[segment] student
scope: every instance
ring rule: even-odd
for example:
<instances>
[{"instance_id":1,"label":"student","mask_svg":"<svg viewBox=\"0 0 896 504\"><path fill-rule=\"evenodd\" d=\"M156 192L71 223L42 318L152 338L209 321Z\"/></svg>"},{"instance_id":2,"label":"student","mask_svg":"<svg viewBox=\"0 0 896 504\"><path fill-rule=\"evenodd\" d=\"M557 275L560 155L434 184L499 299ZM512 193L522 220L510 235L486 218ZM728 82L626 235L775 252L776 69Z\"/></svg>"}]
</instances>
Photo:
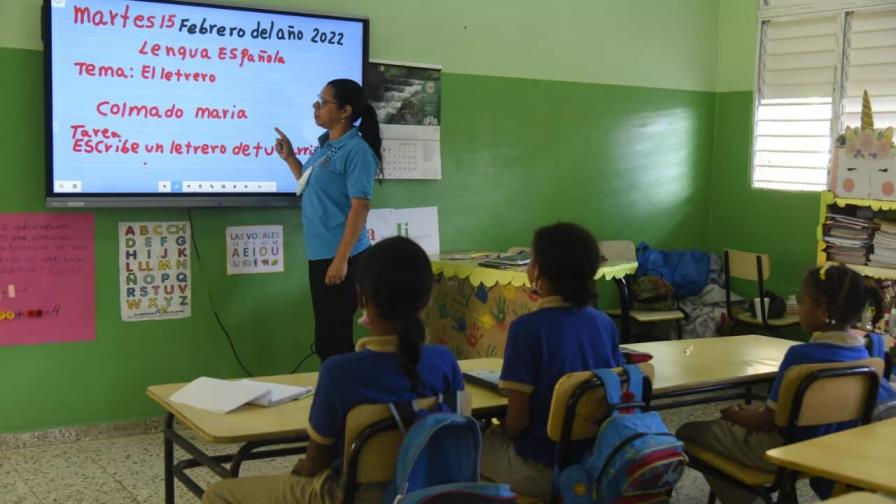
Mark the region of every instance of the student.
<instances>
[{"instance_id":1,"label":"student","mask_svg":"<svg viewBox=\"0 0 896 504\"><path fill-rule=\"evenodd\" d=\"M509 328L499 386L508 394L508 410L503 426L488 431L484 436L481 463L482 476L493 481L509 483L515 492L549 501L552 488L552 470L555 445L547 436L546 425L554 386L559 379L567 373L598 368L611 368L623 365L616 326L606 314L590 306L596 298L594 277L598 269L601 255L594 237L586 230L574 224L562 223L537 229L533 241L533 256L528 268L529 281L542 297L534 312L518 317Z\"/></svg>"},{"instance_id":2,"label":"student","mask_svg":"<svg viewBox=\"0 0 896 504\"><path fill-rule=\"evenodd\" d=\"M871 356L887 360L892 359L889 355L893 342L893 338L885 334L876 334L866 331L864 325L860 329L852 328L851 332L863 337L865 346ZM882 386L872 418L875 421L896 417L896 393L890 393L891 387ZM870 296L863 317L866 313L870 315L869 320L872 327L878 327L885 313L883 294L874 286L867 289ZM876 354L872 354L871 347L871 341L873 337L880 338L881 347ZM889 381L892 376L892 370L885 367L882 379Z\"/></svg>"},{"instance_id":3,"label":"student","mask_svg":"<svg viewBox=\"0 0 896 504\"><path fill-rule=\"evenodd\" d=\"M862 337L849 331L850 326L857 321L863 312L869 299L874 300L876 296L858 273L843 265L836 265L810 269L801 283L799 313L801 326L812 335L808 343L792 346L785 355L769 394L766 406L733 405L721 410L721 418L716 420L692 422L682 425L676 434L681 440L693 442L749 467L766 471L775 471L776 467L765 459L764 455L767 450L781 445L783 441L774 425L774 410L785 371L792 365L856 361L869 358ZM724 504L762 502L755 494L719 479L705 476L717 498ZM799 441L851 427L850 423L800 428L797 435ZM832 490L832 482L814 477L809 483L820 497L827 498ZM894 394L888 383L882 381L877 401L885 401Z\"/></svg>"},{"instance_id":4,"label":"student","mask_svg":"<svg viewBox=\"0 0 896 504\"><path fill-rule=\"evenodd\" d=\"M463 379L456 361L448 348L424 344L425 329L419 313L428 305L433 279L429 259L420 246L407 238L394 237L377 242L365 255L359 268L358 281L360 303L366 310L373 336L359 340L354 353L335 356L327 360L321 369L311 409L308 433L310 438L306 456L299 460L289 475L226 479L212 485L205 493L203 502L209 504L280 504L287 503L334 504L341 499L340 478L346 417L354 406L365 403L384 403L409 400L462 390ZM379 502L387 485L365 485L357 493L358 502Z\"/></svg>"},{"instance_id":5,"label":"student","mask_svg":"<svg viewBox=\"0 0 896 504\"><path fill-rule=\"evenodd\" d=\"M333 355L353 352L353 318L357 305L354 275L360 256L370 245L365 225L373 193L373 182L376 175L382 175L381 135L375 110L366 100L363 89L358 83L348 79L335 79L326 84L313 104L315 123L326 130L319 138L320 148L308 158L305 167L298 159L289 138L275 127L279 137L275 143L276 150L299 181L305 169L313 169L302 196L302 219L309 271L309 279L314 316L315 350L322 362ZM359 126L353 126L360 119Z\"/></svg>"}]
</instances>

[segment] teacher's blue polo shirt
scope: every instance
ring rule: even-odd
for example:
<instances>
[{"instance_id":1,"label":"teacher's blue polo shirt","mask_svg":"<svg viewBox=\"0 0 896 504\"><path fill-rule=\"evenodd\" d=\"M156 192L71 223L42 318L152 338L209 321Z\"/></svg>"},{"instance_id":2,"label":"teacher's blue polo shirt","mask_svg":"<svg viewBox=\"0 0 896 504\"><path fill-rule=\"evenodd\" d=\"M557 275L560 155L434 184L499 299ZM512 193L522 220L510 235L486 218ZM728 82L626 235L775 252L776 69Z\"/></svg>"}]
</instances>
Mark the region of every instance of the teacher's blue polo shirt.
<instances>
[{"instance_id":1,"label":"teacher's blue polo shirt","mask_svg":"<svg viewBox=\"0 0 896 504\"><path fill-rule=\"evenodd\" d=\"M330 259L334 257L344 232L352 198L373 199L373 184L379 160L355 127L333 141L329 141L329 133L325 133L318 138L320 147L304 164L305 168L314 167L307 186L302 196L302 219L308 260ZM370 243L365 225L361 231L351 252L353 256L369 247Z\"/></svg>"}]
</instances>

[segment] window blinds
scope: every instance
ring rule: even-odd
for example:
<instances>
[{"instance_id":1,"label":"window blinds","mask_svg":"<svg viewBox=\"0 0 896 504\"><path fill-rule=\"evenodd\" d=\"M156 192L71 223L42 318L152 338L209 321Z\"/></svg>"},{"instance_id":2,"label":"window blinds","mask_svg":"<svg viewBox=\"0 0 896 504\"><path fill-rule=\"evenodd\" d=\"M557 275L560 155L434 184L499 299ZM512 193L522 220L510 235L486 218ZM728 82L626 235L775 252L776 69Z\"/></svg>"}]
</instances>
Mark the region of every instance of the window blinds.
<instances>
[{"instance_id":1,"label":"window blinds","mask_svg":"<svg viewBox=\"0 0 896 504\"><path fill-rule=\"evenodd\" d=\"M896 127L896 9L883 11L870 11L850 13L847 17L844 65L845 69L842 102L841 129L845 126L854 127L859 126L863 91L867 90L870 95L876 129L891 126Z\"/></svg>"},{"instance_id":2,"label":"window blinds","mask_svg":"<svg viewBox=\"0 0 896 504\"><path fill-rule=\"evenodd\" d=\"M799 190L823 190L826 185L826 178L831 142L831 123L833 116L834 87L838 81L838 50L840 27L837 14L788 20L776 20L764 21L761 26L758 89L754 146L753 186L761 188Z\"/></svg>"}]
</instances>

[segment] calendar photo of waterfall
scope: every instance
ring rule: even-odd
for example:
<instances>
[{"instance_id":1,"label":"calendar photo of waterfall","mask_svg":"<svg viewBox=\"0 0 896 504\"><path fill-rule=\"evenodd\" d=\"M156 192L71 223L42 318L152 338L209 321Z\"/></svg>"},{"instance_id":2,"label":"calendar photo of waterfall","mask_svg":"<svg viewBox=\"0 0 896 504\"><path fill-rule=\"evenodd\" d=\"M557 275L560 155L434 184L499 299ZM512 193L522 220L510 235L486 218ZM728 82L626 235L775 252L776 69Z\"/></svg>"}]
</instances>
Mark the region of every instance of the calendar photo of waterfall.
<instances>
[{"instance_id":1,"label":"calendar photo of waterfall","mask_svg":"<svg viewBox=\"0 0 896 504\"><path fill-rule=\"evenodd\" d=\"M367 81L367 92L369 100L377 111L379 121L383 124L434 126L440 126L440 70L436 69L379 63L372 63L368 66Z\"/></svg>"},{"instance_id":2,"label":"calendar photo of waterfall","mask_svg":"<svg viewBox=\"0 0 896 504\"><path fill-rule=\"evenodd\" d=\"M441 123L440 108L441 83L439 67L382 61L370 63L367 68L365 83L368 99L377 112L383 140L382 150L384 175L386 179L441 179L440 127Z\"/></svg>"}]
</instances>

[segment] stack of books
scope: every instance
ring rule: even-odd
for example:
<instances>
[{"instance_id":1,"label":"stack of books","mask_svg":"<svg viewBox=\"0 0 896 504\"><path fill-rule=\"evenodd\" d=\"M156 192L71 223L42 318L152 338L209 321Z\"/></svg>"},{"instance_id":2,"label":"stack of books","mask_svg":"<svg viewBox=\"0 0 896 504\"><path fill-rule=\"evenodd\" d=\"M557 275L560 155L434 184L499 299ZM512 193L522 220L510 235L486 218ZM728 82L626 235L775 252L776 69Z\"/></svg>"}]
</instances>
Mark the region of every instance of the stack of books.
<instances>
[{"instance_id":1,"label":"stack of books","mask_svg":"<svg viewBox=\"0 0 896 504\"><path fill-rule=\"evenodd\" d=\"M826 244L826 252L830 261L859 265L865 265L867 261L869 252L876 227L876 225L872 219L855 217L832 213L828 213L823 226L823 239Z\"/></svg>"},{"instance_id":2,"label":"stack of books","mask_svg":"<svg viewBox=\"0 0 896 504\"><path fill-rule=\"evenodd\" d=\"M879 230L875 233L873 241L873 252L869 257L869 266L885 268L896 268L896 222L892 221L879 221Z\"/></svg>"}]
</instances>

